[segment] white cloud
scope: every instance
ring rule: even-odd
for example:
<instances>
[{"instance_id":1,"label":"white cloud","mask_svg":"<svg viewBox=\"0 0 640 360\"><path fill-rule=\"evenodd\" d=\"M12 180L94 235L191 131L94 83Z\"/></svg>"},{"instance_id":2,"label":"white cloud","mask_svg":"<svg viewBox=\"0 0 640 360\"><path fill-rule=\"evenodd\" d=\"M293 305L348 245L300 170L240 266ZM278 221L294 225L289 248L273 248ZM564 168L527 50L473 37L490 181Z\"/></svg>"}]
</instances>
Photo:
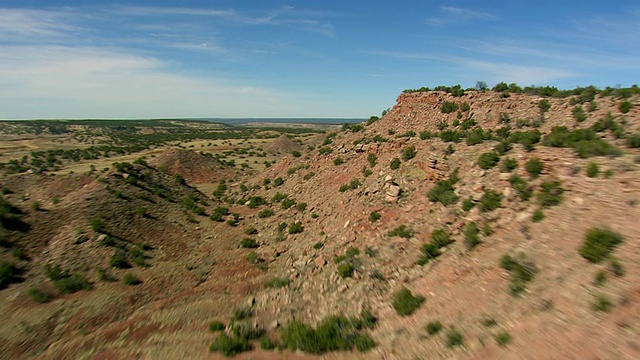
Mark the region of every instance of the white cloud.
<instances>
[{"instance_id":1,"label":"white cloud","mask_svg":"<svg viewBox=\"0 0 640 360\"><path fill-rule=\"evenodd\" d=\"M0 50L0 118L48 118L55 117L76 118L117 117L121 118L144 117L219 117L238 116L239 108L244 116L279 116L289 104L291 111L301 113L306 110L289 101L295 97L276 91L258 87L233 84L224 79L188 77L171 73L159 59L127 53L124 49L109 49L85 47L45 46L2 46Z\"/></svg>"},{"instance_id":2,"label":"white cloud","mask_svg":"<svg viewBox=\"0 0 640 360\"><path fill-rule=\"evenodd\" d=\"M480 60L459 58L456 61L466 67L473 69L480 70L481 77L485 78L491 82L495 82L507 80L509 82L515 82L523 85L536 84L540 85L549 83L555 80L570 78L581 76L581 74L558 68L539 66L516 65L505 63L481 61Z\"/></svg>"},{"instance_id":3,"label":"white cloud","mask_svg":"<svg viewBox=\"0 0 640 360\"><path fill-rule=\"evenodd\" d=\"M24 9L12 9L0 8L0 39L13 42L36 41L42 41L42 39L57 38L68 35L71 32L79 29L68 22L69 18L69 13L62 11Z\"/></svg>"},{"instance_id":4,"label":"white cloud","mask_svg":"<svg viewBox=\"0 0 640 360\"><path fill-rule=\"evenodd\" d=\"M426 24L433 26L442 26L457 23L477 21L486 21L497 20L498 17L490 13L483 11L462 8L451 6L440 6L439 10L442 16L437 17L430 17L426 19Z\"/></svg>"}]
</instances>

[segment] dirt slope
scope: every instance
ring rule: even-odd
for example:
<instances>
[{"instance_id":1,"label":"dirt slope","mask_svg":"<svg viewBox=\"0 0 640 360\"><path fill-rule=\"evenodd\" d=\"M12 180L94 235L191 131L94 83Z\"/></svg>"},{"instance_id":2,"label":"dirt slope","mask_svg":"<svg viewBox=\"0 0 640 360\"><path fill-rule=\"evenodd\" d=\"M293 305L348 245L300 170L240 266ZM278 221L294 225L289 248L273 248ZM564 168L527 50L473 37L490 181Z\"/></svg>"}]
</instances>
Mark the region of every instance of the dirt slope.
<instances>
[{"instance_id":1,"label":"dirt slope","mask_svg":"<svg viewBox=\"0 0 640 360\"><path fill-rule=\"evenodd\" d=\"M621 99L596 97L597 106L581 123L574 120L572 98L558 99L515 94L506 99L493 92L473 92L458 98L441 92L401 94L395 107L380 120L341 132L300 157L285 155L277 163L244 183L229 181L224 197L210 200L187 185L213 175L201 175L200 160L177 165L188 184L178 184L172 176L141 165L100 175L97 179L77 176L51 179L33 175L8 176L3 182L15 192L7 198L24 210L31 229L25 233L9 232L3 236L24 247L30 260L19 263L26 271L25 280L1 291L3 353L15 357L68 358L217 358L207 350L215 336L206 330L212 320L228 321L234 309L249 305L255 313L250 324L264 327L274 340L280 327L294 319L315 325L328 315L356 316L365 307L378 317L377 326L368 332L377 345L368 352L331 352L323 358L448 358L502 358L509 359L574 358L631 359L640 358L640 290L638 279L640 272L640 180L639 149L627 146L626 138L640 130L639 97L627 99L634 106L625 114L618 109ZM136 287L102 281L94 274L97 264L122 277L127 270L108 268L114 248L97 244L99 235L89 225L96 216L104 220L104 231L124 240L128 252L137 241L149 243L147 266L134 266L132 271L144 281ZM31 303L25 292L32 286L52 286L43 274L44 263L57 263L88 275L95 289L61 296L46 304ZM570 147L552 147L546 138L557 125L569 130L596 128L594 142L578 146L608 150L606 143L619 149L619 155L587 157ZM612 252L613 260L591 263L580 254L587 232L594 227L612 230L624 239ZM395 293L404 287L426 299L410 316L400 316L391 304ZM442 229L453 240L438 250L439 256L420 266L421 249ZM305 358L314 356L288 351L262 351L256 342L254 350L237 358ZM495 166L479 167L479 157L500 145L499 140L511 139ZM525 282L514 282L512 273L501 266L507 254L532 277ZM448 206L429 198L440 180L452 179ZM29 211L29 200L59 193L59 204L42 203L45 211ZM446 133L475 131L481 141L446 141ZM470 105L463 112L442 113L444 101ZM543 198L544 187L556 181L564 191ZM206 218L221 205L230 211L218 222ZM444 326L440 333L430 336L425 327L436 320ZM402 224L412 231L404 238L388 233ZM289 279L289 285L279 288L266 285L272 278ZM255 239L257 249L239 248L242 238ZM348 277L339 276L339 266L348 263L354 267ZM463 346L449 346L455 329L462 337ZM540 132L540 141L527 145L521 138ZM537 158L542 166L536 177L527 170ZM78 227L89 235L89 240L77 244ZM170 159L199 156L175 152L165 155ZM600 169L594 178L586 173L593 162ZM523 186L514 188L512 175L518 175ZM512 170L502 168L507 159L513 159ZM541 111L542 100L549 101L549 110ZM237 226L226 224L237 213ZM289 231L296 222L303 231ZM335 260L349 251L352 257ZM398 167L389 166L398 157ZM372 222L372 211L380 217Z\"/></svg>"}]
</instances>

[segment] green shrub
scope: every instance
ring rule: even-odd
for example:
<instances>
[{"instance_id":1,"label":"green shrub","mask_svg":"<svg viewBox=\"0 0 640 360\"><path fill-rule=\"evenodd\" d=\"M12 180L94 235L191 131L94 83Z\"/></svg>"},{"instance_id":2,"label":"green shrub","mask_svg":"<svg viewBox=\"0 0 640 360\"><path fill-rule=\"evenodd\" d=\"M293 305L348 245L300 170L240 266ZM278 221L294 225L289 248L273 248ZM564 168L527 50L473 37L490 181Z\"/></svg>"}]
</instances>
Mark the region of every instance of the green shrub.
<instances>
[{"instance_id":1,"label":"green shrub","mask_svg":"<svg viewBox=\"0 0 640 360\"><path fill-rule=\"evenodd\" d=\"M541 173L543 169L543 165L542 161L538 158L533 158L529 159L525 164L525 168L526 170L529 174L531 179L535 179L538 178Z\"/></svg>"},{"instance_id":2,"label":"green shrub","mask_svg":"<svg viewBox=\"0 0 640 360\"><path fill-rule=\"evenodd\" d=\"M279 177L275 179L274 179L273 183L276 187L280 186L284 184L284 180L280 177Z\"/></svg>"},{"instance_id":3,"label":"green shrub","mask_svg":"<svg viewBox=\"0 0 640 360\"><path fill-rule=\"evenodd\" d=\"M636 133L634 134L628 135L626 138L626 143L627 147L632 148L639 148L640 146L640 133Z\"/></svg>"},{"instance_id":4,"label":"green shrub","mask_svg":"<svg viewBox=\"0 0 640 360\"><path fill-rule=\"evenodd\" d=\"M443 327L440 321L432 321L427 324L425 328L428 334L432 336L435 335L441 331Z\"/></svg>"},{"instance_id":5,"label":"green shrub","mask_svg":"<svg viewBox=\"0 0 640 360\"><path fill-rule=\"evenodd\" d=\"M512 150L512 146L510 142L503 140L498 143L493 149L499 156L501 156Z\"/></svg>"},{"instance_id":6,"label":"green shrub","mask_svg":"<svg viewBox=\"0 0 640 360\"><path fill-rule=\"evenodd\" d=\"M410 228L405 225L400 225L387 233L388 236L397 236L403 238L409 238L413 237L415 233L413 229Z\"/></svg>"},{"instance_id":7,"label":"green shrub","mask_svg":"<svg viewBox=\"0 0 640 360\"><path fill-rule=\"evenodd\" d=\"M355 347L359 352L364 352L376 345L369 335L362 332L362 325L365 321L362 319L351 319L341 316L330 316L326 318L314 329L310 326L295 320L287 324L280 329L280 333L281 343L286 347L292 350L299 350L310 353L317 354L321 354L331 351L347 351L351 350Z\"/></svg>"},{"instance_id":8,"label":"green shrub","mask_svg":"<svg viewBox=\"0 0 640 360\"><path fill-rule=\"evenodd\" d=\"M271 288L280 288L288 286L291 282L289 278L274 278L268 282L267 286Z\"/></svg>"},{"instance_id":9,"label":"green shrub","mask_svg":"<svg viewBox=\"0 0 640 360\"><path fill-rule=\"evenodd\" d=\"M622 265L618 259L611 257L610 260L610 264L611 270L615 276L620 277L625 275L625 271Z\"/></svg>"},{"instance_id":10,"label":"green shrub","mask_svg":"<svg viewBox=\"0 0 640 360\"><path fill-rule=\"evenodd\" d=\"M445 101L441 107L441 112L446 114L451 113L452 113L458 110L458 105L454 102Z\"/></svg>"},{"instance_id":11,"label":"green shrub","mask_svg":"<svg viewBox=\"0 0 640 360\"><path fill-rule=\"evenodd\" d=\"M563 198L563 194L564 190L561 185L559 181L545 181L540 185L541 189L538 195L538 203L543 207L547 207L554 206L560 204Z\"/></svg>"},{"instance_id":12,"label":"green shrub","mask_svg":"<svg viewBox=\"0 0 640 360\"><path fill-rule=\"evenodd\" d=\"M350 277L354 274L353 273L355 270L354 266L350 263L341 263L338 267L338 274L343 278Z\"/></svg>"},{"instance_id":13,"label":"green shrub","mask_svg":"<svg viewBox=\"0 0 640 360\"><path fill-rule=\"evenodd\" d=\"M403 161L407 161L414 158L417 154L417 152L415 146L410 146L403 149L401 155Z\"/></svg>"},{"instance_id":14,"label":"green shrub","mask_svg":"<svg viewBox=\"0 0 640 360\"><path fill-rule=\"evenodd\" d=\"M226 326L220 321L214 321L209 324L209 331L212 332L217 332L222 331L224 330Z\"/></svg>"},{"instance_id":15,"label":"green shrub","mask_svg":"<svg viewBox=\"0 0 640 360\"><path fill-rule=\"evenodd\" d=\"M377 163L377 158L376 154L372 153L369 153L367 157L367 160L371 168L373 168Z\"/></svg>"},{"instance_id":16,"label":"green shrub","mask_svg":"<svg viewBox=\"0 0 640 360\"><path fill-rule=\"evenodd\" d=\"M17 281L17 270L12 264L5 261L0 261L0 289L4 288L10 284Z\"/></svg>"},{"instance_id":17,"label":"green shrub","mask_svg":"<svg viewBox=\"0 0 640 360\"><path fill-rule=\"evenodd\" d=\"M91 229L96 233L102 233L104 230L104 221L103 221L100 219L95 218L90 221L90 223Z\"/></svg>"},{"instance_id":18,"label":"green shrub","mask_svg":"<svg viewBox=\"0 0 640 360\"><path fill-rule=\"evenodd\" d=\"M342 184L339 189L339 192L345 192L349 190L354 190L358 188L361 184L360 180L358 179L354 179L348 184Z\"/></svg>"},{"instance_id":19,"label":"green shrub","mask_svg":"<svg viewBox=\"0 0 640 360\"><path fill-rule=\"evenodd\" d=\"M529 186L526 180L522 178L515 174L513 174L509 179L509 181L523 201L527 201L531 197L533 190Z\"/></svg>"},{"instance_id":20,"label":"green shrub","mask_svg":"<svg viewBox=\"0 0 640 360\"><path fill-rule=\"evenodd\" d=\"M459 331L454 328L452 328L446 332L446 341L447 347L452 348L458 346L462 346L463 344L463 336Z\"/></svg>"},{"instance_id":21,"label":"green shrub","mask_svg":"<svg viewBox=\"0 0 640 360\"><path fill-rule=\"evenodd\" d=\"M545 216L544 211L543 213L542 209L536 209L533 214L532 217L532 221L535 223L539 222L543 220L544 220Z\"/></svg>"},{"instance_id":22,"label":"green shrub","mask_svg":"<svg viewBox=\"0 0 640 360\"><path fill-rule=\"evenodd\" d=\"M303 202L301 203L296 204L296 210L300 212L304 212L308 206L307 203Z\"/></svg>"},{"instance_id":23,"label":"green shrub","mask_svg":"<svg viewBox=\"0 0 640 360\"><path fill-rule=\"evenodd\" d=\"M437 258L440 254L439 247L435 243L432 242L421 245L421 255L416 262L416 264L421 266L427 264L431 260Z\"/></svg>"},{"instance_id":24,"label":"green shrub","mask_svg":"<svg viewBox=\"0 0 640 360\"><path fill-rule=\"evenodd\" d=\"M53 295L46 291L36 288L30 287L27 292L28 296L35 302L40 303L45 303L50 301L53 297Z\"/></svg>"},{"instance_id":25,"label":"green shrub","mask_svg":"<svg viewBox=\"0 0 640 360\"><path fill-rule=\"evenodd\" d=\"M123 278L123 283L127 285L134 286L142 283L142 281L138 279L135 275L129 272L129 273L124 274L122 280Z\"/></svg>"},{"instance_id":26,"label":"green shrub","mask_svg":"<svg viewBox=\"0 0 640 360\"><path fill-rule=\"evenodd\" d=\"M401 161L399 158L394 158L390 163L390 168L393 170L398 169L400 167Z\"/></svg>"},{"instance_id":27,"label":"green shrub","mask_svg":"<svg viewBox=\"0 0 640 360\"><path fill-rule=\"evenodd\" d=\"M465 240L464 241L465 245L468 250L472 249L480 243L480 239L479 234L480 232L475 222L469 222L465 227L463 232L465 236Z\"/></svg>"},{"instance_id":28,"label":"green shrub","mask_svg":"<svg viewBox=\"0 0 640 360\"><path fill-rule=\"evenodd\" d=\"M110 259L110 266L123 269L130 268L131 266L127 260L126 258L126 254L122 251L117 250L112 256Z\"/></svg>"},{"instance_id":29,"label":"green shrub","mask_svg":"<svg viewBox=\"0 0 640 360\"><path fill-rule=\"evenodd\" d=\"M463 201L462 208L464 212L471 210L475 205L475 204L472 198L468 198Z\"/></svg>"},{"instance_id":30,"label":"green shrub","mask_svg":"<svg viewBox=\"0 0 640 360\"><path fill-rule=\"evenodd\" d=\"M268 202L261 196L252 196L249 198L249 202L248 207L252 209L262 205L264 205Z\"/></svg>"},{"instance_id":31,"label":"green shrub","mask_svg":"<svg viewBox=\"0 0 640 360\"><path fill-rule=\"evenodd\" d=\"M77 274L67 275L55 281L54 280L54 285L57 290L60 294L69 294L77 292L83 290L91 290L92 286L87 279Z\"/></svg>"},{"instance_id":32,"label":"green shrub","mask_svg":"<svg viewBox=\"0 0 640 360\"><path fill-rule=\"evenodd\" d=\"M504 158L502 162L501 168L501 172L505 173L512 172L517 166L517 162L515 159L511 158Z\"/></svg>"},{"instance_id":33,"label":"green shrub","mask_svg":"<svg viewBox=\"0 0 640 360\"><path fill-rule=\"evenodd\" d=\"M431 202L439 202L446 206L454 204L458 201L458 197L455 193L453 185L458 182L458 168L452 174L449 179L445 180L441 180L436 183L435 187L430 190L427 194L428 197Z\"/></svg>"},{"instance_id":34,"label":"green shrub","mask_svg":"<svg viewBox=\"0 0 640 360\"><path fill-rule=\"evenodd\" d=\"M576 106L572 111L574 118L577 122L581 122L585 121L587 117L585 112L583 108L580 106Z\"/></svg>"},{"instance_id":35,"label":"green shrub","mask_svg":"<svg viewBox=\"0 0 640 360\"><path fill-rule=\"evenodd\" d=\"M258 230L256 228L252 227L249 227L244 230L245 235L246 234L249 235L253 235L258 233Z\"/></svg>"},{"instance_id":36,"label":"green shrub","mask_svg":"<svg viewBox=\"0 0 640 360\"><path fill-rule=\"evenodd\" d=\"M597 177L599 173L599 169L598 164L594 162L590 162L587 166L586 171L587 176L592 178Z\"/></svg>"},{"instance_id":37,"label":"green shrub","mask_svg":"<svg viewBox=\"0 0 640 360\"><path fill-rule=\"evenodd\" d=\"M288 232L289 234L293 234L302 233L304 229L301 223L299 222L295 222L289 226Z\"/></svg>"},{"instance_id":38,"label":"green shrub","mask_svg":"<svg viewBox=\"0 0 640 360\"><path fill-rule=\"evenodd\" d=\"M613 304L610 299L603 295L598 295L592 304L592 308L596 311L604 312L608 312L613 308Z\"/></svg>"},{"instance_id":39,"label":"green shrub","mask_svg":"<svg viewBox=\"0 0 640 360\"><path fill-rule=\"evenodd\" d=\"M628 101L624 101L620 103L618 107L619 111L623 113L628 113L631 109L633 104Z\"/></svg>"},{"instance_id":40,"label":"green shrub","mask_svg":"<svg viewBox=\"0 0 640 360\"><path fill-rule=\"evenodd\" d=\"M492 211L502 206L501 205L503 196L499 193L493 190L486 190L480 200L480 210L483 212L487 212Z\"/></svg>"},{"instance_id":41,"label":"green shrub","mask_svg":"<svg viewBox=\"0 0 640 360\"><path fill-rule=\"evenodd\" d=\"M210 347L210 352L218 351L223 355L228 357L232 357L243 352L251 350L251 346L249 343L249 341L243 338L234 337L230 337L224 333L221 333L218 338L214 341Z\"/></svg>"},{"instance_id":42,"label":"green shrub","mask_svg":"<svg viewBox=\"0 0 640 360\"><path fill-rule=\"evenodd\" d=\"M496 342L500 347L504 347L508 345L511 342L512 338L510 334L506 331L502 330L493 336Z\"/></svg>"},{"instance_id":43,"label":"green shrub","mask_svg":"<svg viewBox=\"0 0 640 360\"><path fill-rule=\"evenodd\" d=\"M551 108L551 105L549 101L545 99L539 101L538 106L541 112L543 113L547 111Z\"/></svg>"},{"instance_id":44,"label":"green shrub","mask_svg":"<svg viewBox=\"0 0 640 360\"><path fill-rule=\"evenodd\" d=\"M460 142L463 137L463 133L455 130L444 130L446 131L441 131L439 135L442 141L445 142Z\"/></svg>"},{"instance_id":45,"label":"green shrub","mask_svg":"<svg viewBox=\"0 0 640 360\"><path fill-rule=\"evenodd\" d=\"M480 155L477 162L480 168L483 169L489 169L495 166L499 162L500 158L498 154L498 153L491 151L493 152L490 152L484 153Z\"/></svg>"},{"instance_id":46,"label":"green shrub","mask_svg":"<svg viewBox=\"0 0 640 360\"><path fill-rule=\"evenodd\" d=\"M282 201L281 206L282 209L285 210L290 208L296 204L296 201L293 199L287 198Z\"/></svg>"},{"instance_id":47,"label":"green shrub","mask_svg":"<svg viewBox=\"0 0 640 360\"><path fill-rule=\"evenodd\" d=\"M598 263L605 259L613 250L616 246L620 244L623 240L622 236L608 229L592 228L587 231L584 243L579 250L581 256L593 263Z\"/></svg>"},{"instance_id":48,"label":"green shrub","mask_svg":"<svg viewBox=\"0 0 640 360\"><path fill-rule=\"evenodd\" d=\"M500 259L500 267L510 272L511 276L510 281L509 288L512 295L517 295L523 291L524 291L526 283L532 280L537 270L534 264L525 260L523 256L519 261L506 254Z\"/></svg>"},{"instance_id":49,"label":"green shrub","mask_svg":"<svg viewBox=\"0 0 640 360\"><path fill-rule=\"evenodd\" d=\"M344 163L344 159L342 157L338 157L333 160L333 164L337 166L342 164Z\"/></svg>"},{"instance_id":50,"label":"green shrub","mask_svg":"<svg viewBox=\"0 0 640 360\"><path fill-rule=\"evenodd\" d=\"M323 147L322 147L318 150L320 155L327 155L331 153L332 151L333 150L329 147L325 146Z\"/></svg>"},{"instance_id":51,"label":"green shrub","mask_svg":"<svg viewBox=\"0 0 640 360\"><path fill-rule=\"evenodd\" d=\"M250 238L243 238L240 243L240 247L245 248L258 248L259 246L259 245L254 239Z\"/></svg>"},{"instance_id":52,"label":"green shrub","mask_svg":"<svg viewBox=\"0 0 640 360\"><path fill-rule=\"evenodd\" d=\"M403 287L403 288L394 293L393 296L392 305L396 311L398 315L402 316L406 316L410 315L421 306L425 299L422 295L414 296L409 289Z\"/></svg>"},{"instance_id":53,"label":"green shrub","mask_svg":"<svg viewBox=\"0 0 640 360\"><path fill-rule=\"evenodd\" d=\"M379 220L382 217L381 214L376 211L374 211L370 213L369 220L371 222L375 222Z\"/></svg>"},{"instance_id":54,"label":"green shrub","mask_svg":"<svg viewBox=\"0 0 640 360\"><path fill-rule=\"evenodd\" d=\"M428 131L424 131L420 132L419 136L421 140L426 140L430 139L434 137L434 134L432 132Z\"/></svg>"},{"instance_id":55,"label":"green shrub","mask_svg":"<svg viewBox=\"0 0 640 360\"><path fill-rule=\"evenodd\" d=\"M554 127L551 132L544 137L542 145L554 147L563 147L572 148L582 158L586 158L594 156L617 156L621 154L620 150L600 138L594 129L578 129L570 131L565 127ZM612 121L601 121L609 128Z\"/></svg>"}]
</instances>

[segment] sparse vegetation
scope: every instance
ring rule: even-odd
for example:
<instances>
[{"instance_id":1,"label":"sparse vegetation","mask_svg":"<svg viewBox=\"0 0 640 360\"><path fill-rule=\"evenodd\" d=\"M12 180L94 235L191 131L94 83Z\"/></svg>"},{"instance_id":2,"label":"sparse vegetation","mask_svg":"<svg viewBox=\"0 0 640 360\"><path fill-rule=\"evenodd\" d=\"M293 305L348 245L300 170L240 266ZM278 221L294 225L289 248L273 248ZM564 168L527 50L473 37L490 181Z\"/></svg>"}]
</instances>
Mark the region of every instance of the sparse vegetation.
<instances>
[{"instance_id":1,"label":"sparse vegetation","mask_svg":"<svg viewBox=\"0 0 640 360\"><path fill-rule=\"evenodd\" d=\"M586 172L587 176L592 178L597 177L600 171L597 163L593 162L591 162L587 165Z\"/></svg>"},{"instance_id":2,"label":"sparse vegetation","mask_svg":"<svg viewBox=\"0 0 640 360\"><path fill-rule=\"evenodd\" d=\"M538 158L533 158L529 159L525 164L525 168L528 173L529 174L531 179L535 179L539 177L539 176L542 172L543 168L543 164L541 160Z\"/></svg>"},{"instance_id":3,"label":"sparse vegetation","mask_svg":"<svg viewBox=\"0 0 640 360\"><path fill-rule=\"evenodd\" d=\"M477 162L479 167L482 169L489 169L497 165L500 159L498 153L494 152L488 152L480 155Z\"/></svg>"},{"instance_id":4,"label":"sparse vegetation","mask_svg":"<svg viewBox=\"0 0 640 360\"><path fill-rule=\"evenodd\" d=\"M503 195L493 190L486 190L480 200L479 208L483 212L488 212L492 211L501 207L502 203Z\"/></svg>"},{"instance_id":5,"label":"sparse vegetation","mask_svg":"<svg viewBox=\"0 0 640 360\"><path fill-rule=\"evenodd\" d=\"M398 158L394 158L390 163L390 168L393 170L395 170L399 168L401 163L401 160Z\"/></svg>"},{"instance_id":6,"label":"sparse vegetation","mask_svg":"<svg viewBox=\"0 0 640 360\"><path fill-rule=\"evenodd\" d=\"M387 236L391 236L391 237L395 236L403 238L409 238L413 237L415 233L413 229L404 225L400 225L387 233Z\"/></svg>"},{"instance_id":7,"label":"sparse vegetation","mask_svg":"<svg viewBox=\"0 0 640 360\"><path fill-rule=\"evenodd\" d=\"M374 211L370 213L369 220L371 222L375 222L379 220L382 217L380 213L376 211Z\"/></svg>"},{"instance_id":8,"label":"sparse vegetation","mask_svg":"<svg viewBox=\"0 0 640 360\"><path fill-rule=\"evenodd\" d=\"M243 238L240 243L240 247L245 248L250 248L250 249L259 247L259 245L254 239L250 238Z\"/></svg>"},{"instance_id":9,"label":"sparse vegetation","mask_svg":"<svg viewBox=\"0 0 640 360\"><path fill-rule=\"evenodd\" d=\"M409 316L418 309L425 300L425 298L420 295L414 296L410 290L404 287L393 294L392 305L396 311L398 315L403 316Z\"/></svg>"},{"instance_id":10,"label":"sparse vegetation","mask_svg":"<svg viewBox=\"0 0 640 360\"><path fill-rule=\"evenodd\" d=\"M464 243L467 250L471 250L480 243L480 239L479 234L480 232L475 222L469 222L465 227L463 232L465 237Z\"/></svg>"},{"instance_id":11,"label":"sparse vegetation","mask_svg":"<svg viewBox=\"0 0 640 360\"><path fill-rule=\"evenodd\" d=\"M458 197L455 192L453 187L458 181L458 169L455 169L448 180L441 180L436 183L435 187L430 190L427 194L428 197L431 202L439 202L446 206L454 204L458 201Z\"/></svg>"},{"instance_id":12,"label":"sparse vegetation","mask_svg":"<svg viewBox=\"0 0 640 360\"><path fill-rule=\"evenodd\" d=\"M410 147L405 147L402 151L402 156L401 156L403 161L407 161L414 158L416 156L417 152L415 146L408 146Z\"/></svg>"},{"instance_id":13,"label":"sparse vegetation","mask_svg":"<svg viewBox=\"0 0 640 360\"><path fill-rule=\"evenodd\" d=\"M517 295L525 290L526 283L532 280L536 272L536 268L534 264L526 259L523 255L517 260L508 255L504 255L500 261L500 267L510 272L511 276L509 287L511 295Z\"/></svg>"},{"instance_id":14,"label":"sparse vegetation","mask_svg":"<svg viewBox=\"0 0 640 360\"><path fill-rule=\"evenodd\" d=\"M543 219L544 221L545 216L544 211L543 213L542 209L536 209L533 214L532 216L532 220L534 223L541 222Z\"/></svg>"},{"instance_id":15,"label":"sparse vegetation","mask_svg":"<svg viewBox=\"0 0 640 360\"><path fill-rule=\"evenodd\" d=\"M124 274L122 279L124 284L131 286L139 285L143 282L137 278L134 274L129 272L129 273Z\"/></svg>"},{"instance_id":16,"label":"sparse vegetation","mask_svg":"<svg viewBox=\"0 0 640 360\"><path fill-rule=\"evenodd\" d=\"M555 206L561 203L563 196L564 190L561 185L559 181L544 181L540 186L541 188L538 194L538 202L540 206L545 207Z\"/></svg>"},{"instance_id":17,"label":"sparse vegetation","mask_svg":"<svg viewBox=\"0 0 640 360\"><path fill-rule=\"evenodd\" d=\"M451 348L459 346L461 346L464 344L462 332L461 334L457 329L453 328L451 328L445 333L447 347Z\"/></svg>"},{"instance_id":18,"label":"sparse vegetation","mask_svg":"<svg viewBox=\"0 0 640 360\"><path fill-rule=\"evenodd\" d=\"M620 244L623 240L622 236L608 229L594 228L590 228L587 233L583 245L580 247L579 252L581 256L593 263L598 263L607 258L616 246Z\"/></svg>"},{"instance_id":19,"label":"sparse vegetation","mask_svg":"<svg viewBox=\"0 0 640 360\"><path fill-rule=\"evenodd\" d=\"M427 324L425 328L428 334L432 336L435 335L441 331L443 327L440 321L432 321Z\"/></svg>"}]
</instances>

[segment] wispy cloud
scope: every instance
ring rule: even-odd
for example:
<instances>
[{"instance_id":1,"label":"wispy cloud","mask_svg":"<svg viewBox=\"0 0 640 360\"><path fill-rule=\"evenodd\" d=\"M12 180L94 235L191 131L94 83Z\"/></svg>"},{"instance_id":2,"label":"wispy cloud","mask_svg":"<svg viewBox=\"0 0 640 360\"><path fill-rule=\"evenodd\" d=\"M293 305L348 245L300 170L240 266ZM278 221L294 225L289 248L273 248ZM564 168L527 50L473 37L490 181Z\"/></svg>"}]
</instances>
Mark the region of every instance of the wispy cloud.
<instances>
[{"instance_id":1,"label":"wispy cloud","mask_svg":"<svg viewBox=\"0 0 640 360\"><path fill-rule=\"evenodd\" d=\"M488 12L478 10L468 9L451 6L440 6L439 11L441 16L435 17L430 17L426 19L426 24L433 26L440 26L453 24L457 23L477 21L485 21L498 20L497 16Z\"/></svg>"},{"instance_id":2,"label":"wispy cloud","mask_svg":"<svg viewBox=\"0 0 640 360\"><path fill-rule=\"evenodd\" d=\"M281 109L287 107L291 96L278 91L239 83L230 79L185 76L172 73L163 61L156 58L130 54L127 49L110 48L51 46L0 46L0 118L16 118L28 108L30 117L168 117L233 116L233 109L244 108L247 116L278 116ZM247 95L252 98L252 102L246 102ZM293 106L295 112L304 110Z\"/></svg>"},{"instance_id":3,"label":"wispy cloud","mask_svg":"<svg viewBox=\"0 0 640 360\"><path fill-rule=\"evenodd\" d=\"M0 40L4 41L13 42L39 41L43 38L58 38L69 35L73 31L80 29L70 21L70 14L66 11L39 10L29 9L12 9L0 8Z\"/></svg>"}]
</instances>

